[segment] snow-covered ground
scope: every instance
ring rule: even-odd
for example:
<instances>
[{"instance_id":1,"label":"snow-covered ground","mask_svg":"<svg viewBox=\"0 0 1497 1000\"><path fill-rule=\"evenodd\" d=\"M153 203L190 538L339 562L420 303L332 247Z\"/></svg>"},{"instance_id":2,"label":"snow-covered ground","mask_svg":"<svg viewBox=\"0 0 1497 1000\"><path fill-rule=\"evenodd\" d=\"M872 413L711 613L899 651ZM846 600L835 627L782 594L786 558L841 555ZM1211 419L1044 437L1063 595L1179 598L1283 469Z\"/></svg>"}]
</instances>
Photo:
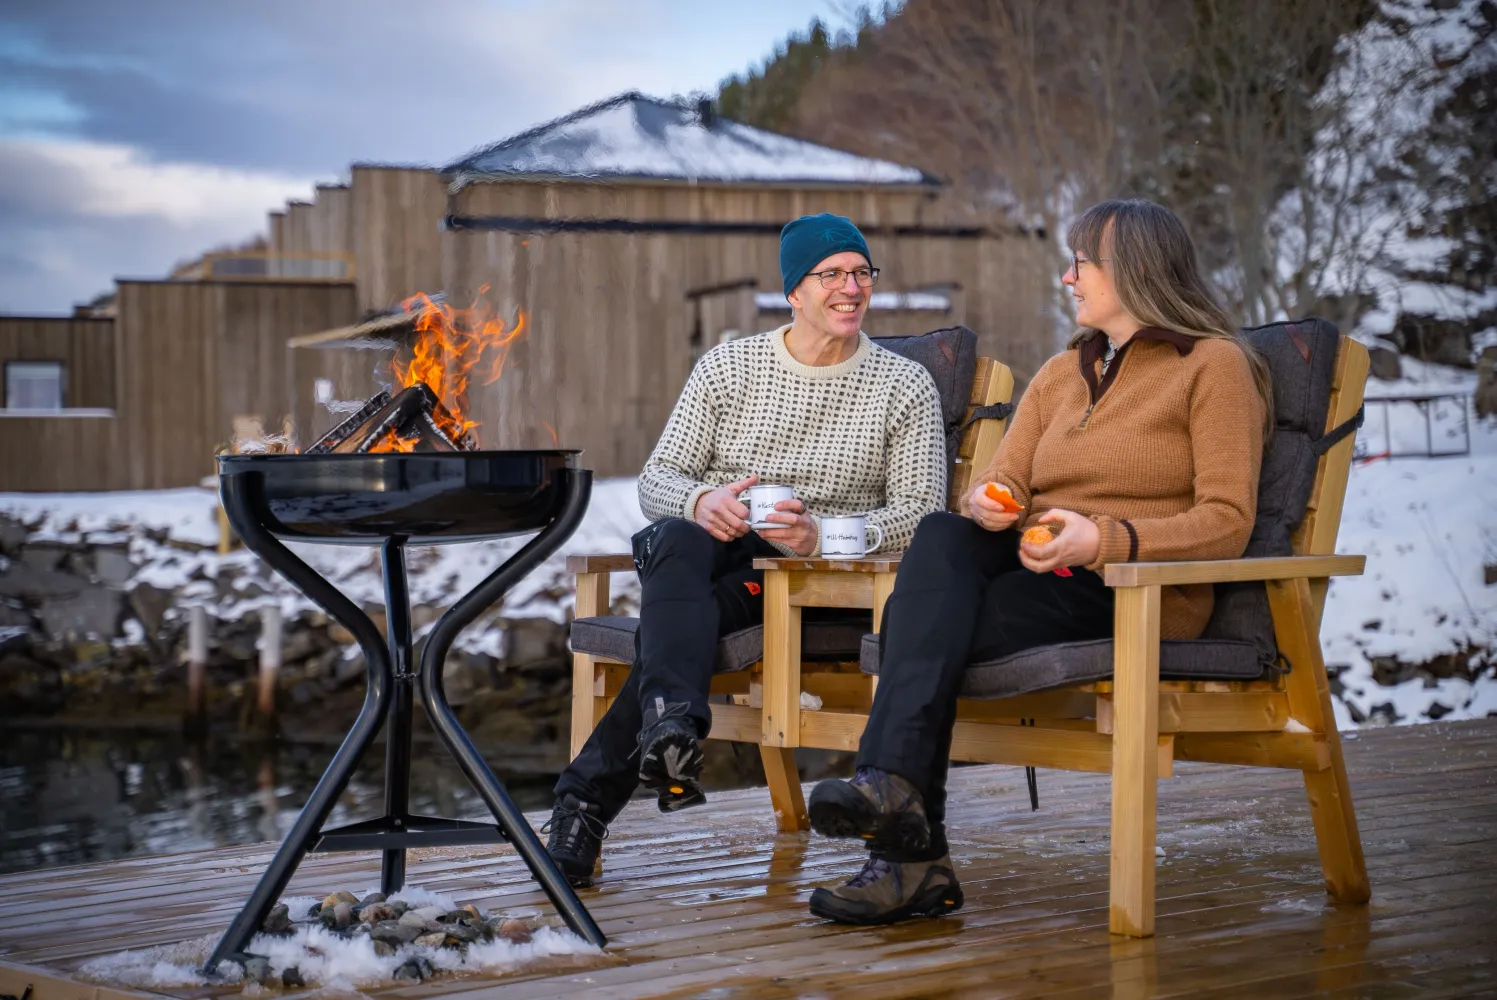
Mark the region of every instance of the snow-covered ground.
<instances>
[{"instance_id":1,"label":"snow-covered ground","mask_svg":"<svg viewBox=\"0 0 1497 1000\"><path fill-rule=\"evenodd\" d=\"M1382 412L1372 404L1357 448L1365 457L1352 470L1338 546L1341 552L1367 554L1367 575L1333 582L1321 631L1327 662L1344 687L1336 706L1340 725L1486 716L1497 711L1497 585L1484 584L1484 566L1497 565L1497 422L1468 415L1471 455L1457 458L1388 459ZM60 495L0 494L0 510L62 540L129 541L133 560L142 567L133 581L179 592L182 600L210 602L220 617L231 617L271 599L290 617L311 606L290 586L255 571L256 557L242 550L220 559L209 547L217 540L216 495L210 490L190 489L142 493ZM511 592L491 617L566 619L571 609L571 579L564 567L567 553L628 553L630 536L643 525L632 478L599 481L584 522L565 546ZM411 549L408 557L413 604L442 608L482 579L523 543L523 538ZM361 605L381 605L383 598L375 549L296 544L301 556ZM1471 392L1471 373L1405 360L1402 380L1369 382L1368 397L1437 392ZM1395 452L1424 447L1424 418L1413 405L1398 405L1387 416ZM458 647L500 655L504 630L478 625L461 636ZM1459 447L1457 411L1448 405L1437 420L1437 451ZM633 574L615 574L614 598L628 606L638 597ZM222 570L234 571L243 592L222 597L215 581ZM1433 663L1434 669L1416 677L1406 667ZM265 595L250 582L271 584Z\"/></svg>"}]
</instances>

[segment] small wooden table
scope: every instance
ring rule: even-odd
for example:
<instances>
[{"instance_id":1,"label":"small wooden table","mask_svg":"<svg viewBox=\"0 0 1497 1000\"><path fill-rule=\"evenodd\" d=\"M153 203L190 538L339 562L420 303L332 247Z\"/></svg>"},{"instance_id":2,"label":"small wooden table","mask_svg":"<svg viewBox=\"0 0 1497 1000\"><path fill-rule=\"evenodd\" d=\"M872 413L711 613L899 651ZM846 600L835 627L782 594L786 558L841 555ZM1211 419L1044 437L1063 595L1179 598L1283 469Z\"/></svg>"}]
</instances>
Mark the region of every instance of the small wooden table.
<instances>
[{"instance_id":1,"label":"small wooden table","mask_svg":"<svg viewBox=\"0 0 1497 1000\"><path fill-rule=\"evenodd\" d=\"M764 617L762 746L792 748L800 745L801 641L802 609L808 607L871 609L873 632L879 632L884 605L892 591L901 557L896 555L844 560L817 558L756 558L754 568L764 571Z\"/></svg>"}]
</instances>

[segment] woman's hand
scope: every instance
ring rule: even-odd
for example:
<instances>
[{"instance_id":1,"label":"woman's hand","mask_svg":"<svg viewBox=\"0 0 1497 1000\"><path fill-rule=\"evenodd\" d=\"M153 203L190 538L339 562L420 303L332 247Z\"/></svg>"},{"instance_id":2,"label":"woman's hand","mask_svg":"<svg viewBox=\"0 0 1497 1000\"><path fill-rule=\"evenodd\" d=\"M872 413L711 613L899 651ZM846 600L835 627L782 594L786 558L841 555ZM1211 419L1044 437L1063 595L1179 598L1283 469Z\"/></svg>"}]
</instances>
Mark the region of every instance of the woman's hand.
<instances>
[{"instance_id":1,"label":"woman's hand","mask_svg":"<svg viewBox=\"0 0 1497 1000\"><path fill-rule=\"evenodd\" d=\"M1000 504L986 495L985 489L986 483L981 483L970 493L968 505L975 523L987 530L996 532L1011 528L1017 521L1020 514L1007 512Z\"/></svg>"},{"instance_id":2,"label":"woman's hand","mask_svg":"<svg viewBox=\"0 0 1497 1000\"><path fill-rule=\"evenodd\" d=\"M767 540L784 544L799 556L808 556L815 551L818 539L816 520L804 513L804 505L799 499L777 501L774 513L766 515L766 520L785 525L785 527L757 529L760 536Z\"/></svg>"},{"instance_id":3,"label":"woman's hand","mask_svg":"<svg viewBox=\"0 0 1497 1000\"><path fill-rule=\"evenodd\" d=\"M750 529L748 519L750 512L748 506L737 499L738 494L759 482L756 474L736 482L727 484L701 496L697 502L693 520L719 541L728 542L745 535Z\"/></svg>"},{"instance_id":4,"label":"woman's hand","mask_svg":"<svg viewBox=\"0 0 1497 1000\"><path fill-rule=\"evenodd\" d=\"M1068 510L1054 509L1039 517L1037 523L1045 524L1060 522L1062 527L1061 533L1048 543L1041 545L1020 543L1019 554L1021 563L1032 572L1041 573L1071 566L1084 566L1095 560L1099 552L1100 534L1096 524L1088 518Z\"/></svg>"}]
</instances>

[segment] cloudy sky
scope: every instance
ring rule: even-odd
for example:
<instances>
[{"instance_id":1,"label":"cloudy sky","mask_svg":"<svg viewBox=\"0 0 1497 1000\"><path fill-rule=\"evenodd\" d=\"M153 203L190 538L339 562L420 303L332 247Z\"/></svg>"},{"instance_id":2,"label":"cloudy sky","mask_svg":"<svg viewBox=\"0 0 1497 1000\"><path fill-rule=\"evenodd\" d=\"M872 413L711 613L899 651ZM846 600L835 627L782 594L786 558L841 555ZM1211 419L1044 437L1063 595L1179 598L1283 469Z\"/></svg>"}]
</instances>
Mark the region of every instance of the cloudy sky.
<instances>
[{"instance_id":1,"label":"cloudy sky","mask_svg":"<svg viewBox=\"0 0 1497 1000\"><path fill-rule=\"evenodd\" d=\"M778 42L819 15L838 24L839 0L259 0L247 3L193 0L8 0L0 6L0 313L61 313L109 288L114 276L159 277L174 263L206 249L264 231L266 212L290 198L308 198L314 183L343 180L354 161L435 164L591 102L631 88L662 96L714 89L722 78L761 62Z\"/></svg>"}]
</instances>

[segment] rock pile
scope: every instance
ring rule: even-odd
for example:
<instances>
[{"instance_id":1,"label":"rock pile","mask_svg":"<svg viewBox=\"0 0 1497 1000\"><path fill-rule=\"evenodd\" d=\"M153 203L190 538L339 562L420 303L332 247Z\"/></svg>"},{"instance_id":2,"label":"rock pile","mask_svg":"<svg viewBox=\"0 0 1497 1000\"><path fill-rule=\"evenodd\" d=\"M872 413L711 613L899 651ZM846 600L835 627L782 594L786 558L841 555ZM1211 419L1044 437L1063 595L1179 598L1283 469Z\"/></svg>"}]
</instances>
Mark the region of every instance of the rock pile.
<instances>
[{"instance_id":1,"label":"rock pile","mask_svg":"<svg viewBox=\"0 0 1497 1000\"><path fill-rule=\"evenodd\" d=\"M342 939L369 938L376 957L405 959L393 970L393 978L421 981L433 975L436 967L424 949L448 949L462 956L471 945L499 941L517 945L531 943L539 923L535 920L486 913L471 905L452 910L437 906L416 906L402 899L388 899L378 891L360 898L351 892L339 891L312 905L300 921L294 919L287 903L277 903L261 926L261 933L275 937L291 937L300 925L317 924ZM262 985L291 987L308 985L299 966L288 966L276 978L268 957L247 952L230 957L242 967L245 980Z\"/></svg>"}]
</instances>

